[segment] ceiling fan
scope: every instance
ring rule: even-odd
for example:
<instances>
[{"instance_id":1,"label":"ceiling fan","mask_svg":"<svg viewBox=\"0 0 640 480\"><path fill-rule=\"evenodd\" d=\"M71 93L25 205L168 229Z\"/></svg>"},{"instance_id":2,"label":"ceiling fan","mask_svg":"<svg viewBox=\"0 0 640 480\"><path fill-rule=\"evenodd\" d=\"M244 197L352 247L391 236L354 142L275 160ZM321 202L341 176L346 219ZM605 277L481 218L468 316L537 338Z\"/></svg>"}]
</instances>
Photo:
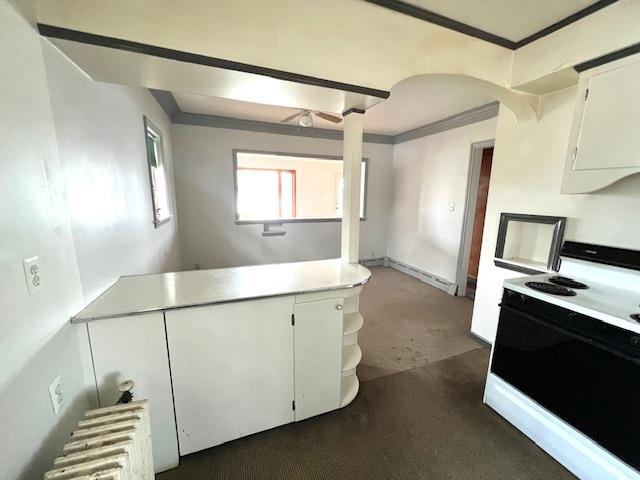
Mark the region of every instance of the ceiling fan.
<instances>
[{"instance_id":1,"label":"ceiling fan","mask_svg":"<svg viewBox=\"0 0 640 480\"><path fill-rule=\"evenodd\" d=\"M340 123L342 120L342 118L333 115L318 111L314 111L303 109L298 112L287 117L282 120L281 119L281 123L285 123L290 121L297 117L297 122L299 126L305 128L309 128L313 126L313 115L333 123Z\"/></svg>"}]
</instances>

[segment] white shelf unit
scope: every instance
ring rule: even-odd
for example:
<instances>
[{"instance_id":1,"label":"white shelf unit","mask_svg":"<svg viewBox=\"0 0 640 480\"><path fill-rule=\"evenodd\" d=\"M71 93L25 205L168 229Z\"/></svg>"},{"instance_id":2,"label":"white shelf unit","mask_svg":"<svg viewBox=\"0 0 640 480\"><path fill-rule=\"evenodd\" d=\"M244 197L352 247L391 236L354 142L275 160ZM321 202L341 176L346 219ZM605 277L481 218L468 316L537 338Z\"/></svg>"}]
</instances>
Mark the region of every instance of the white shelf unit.
<instances>
[{"instance_id":1,"label":"white shelf unit","mask_svg":"<svg viewBox=\"0 0 640 480\"><path fill-rule=\"evenodd\" d=\"M344 328L343 332L344 336L347 336L358 332L362 327L364 323L364 317L358 312L353 313L344 315Z\"/></svg>"},{"instance_id":2,"label":"white shelf unit","mask_svg":"<svg viewBox=\"0 0 640 480\"><path fill-rule=\"evenodd\" d=\"M342 394L340 407L344 407L350 404L355 398L358 392L359 388L359 381L357 375L353 374L343 378L341 384L341 390Z\"/></svg>"},{"instance_id":3,"label":"white shelf unit","mask_svg":"<svg viewBox=\"0 0 640 480\"><path fill-rule=\"evenodd\" d=\"M343 347L342 360L342 375L345 376L350 372L355 370L356 366L360 363L362 357L362 353L360 348L358 344L348 345L350 346Z\"/></svg>"},{"instance_id":4,"label":"white shelf unit","mask_svg":"<svg viewBox=\"0 0 640 480\"><path fill-rule=\"evenodd\" d=\"M351 403L355 398L359 389L359 381L355 371L362 358L362 352L358 344L358 334L364 323L364 319L362 315L359 311L359 294L349 298L345 298L343 324L342 363L342 377L340 387L341 391L340 400L340 407L344 407Z\"/></svg>"}]
</instances>

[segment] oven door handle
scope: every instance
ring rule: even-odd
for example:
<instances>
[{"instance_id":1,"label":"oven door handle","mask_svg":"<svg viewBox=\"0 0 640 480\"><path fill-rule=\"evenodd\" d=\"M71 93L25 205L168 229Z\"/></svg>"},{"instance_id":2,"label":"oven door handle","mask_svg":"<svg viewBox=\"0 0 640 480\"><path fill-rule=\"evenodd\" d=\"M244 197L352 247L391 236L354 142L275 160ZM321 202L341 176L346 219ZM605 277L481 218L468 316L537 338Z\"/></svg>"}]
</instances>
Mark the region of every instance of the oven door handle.
<instances>
[{"instance_id":1,"label":"oven door handle","mask_svg":"<svg viewBox=\"0 0 640 480\"><path fill-rule=\"evenodd\" d=\"M630 355L626 353L629 349L604 341L600 338L591 338L574 331L566 329L558 325L549 322L511 306L503 303L501 308L506 309L528 320L566 335L589 344L630 361L640 365L640 351L636 352L634 350L635 355Z\"/></svg>"}]
</instances>

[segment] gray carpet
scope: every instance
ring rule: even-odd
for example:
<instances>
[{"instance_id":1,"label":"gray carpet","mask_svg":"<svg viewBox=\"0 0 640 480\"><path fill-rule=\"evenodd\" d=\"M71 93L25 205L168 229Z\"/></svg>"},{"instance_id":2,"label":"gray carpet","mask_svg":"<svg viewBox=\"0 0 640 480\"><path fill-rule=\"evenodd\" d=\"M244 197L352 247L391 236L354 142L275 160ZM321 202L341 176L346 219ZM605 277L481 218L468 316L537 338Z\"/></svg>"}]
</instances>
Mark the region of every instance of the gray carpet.
<instances>
[{"instance_id":1,"label":"gray carpet","mask_svg":"<svg viewBox=\"0 0 640 480\"><path fill-rule=\"evenodd\" d=\"M352 480L399 479L568 479L574 477L522 434L481 402L489 352L467 338L471 304L467 299L453 298L400 273L386 269L374 269L374 277L362 296L361 309L367 321L361 335L364 357L358 373L371 378L361 383L360 393L354 402L346 408L301 422L280 427L181 458L181 467L157 476L159 480L314 479Z\"/></svg>"},{"instance_id":2,"label":"gray carpet","mask_svg":"<svg viewBox=\"0 0 640 480\"><path fill-rule=\"evenodd\" d=\"M455 297L391 268L376 267L371 269L373 274L369 283L365 286L361 295L360 310L366 320L358 340L363 352L363 359L358 369L358 377L364 381L421 366L479 348L479 344L467 336L470 330L473 302L467 298Z\"/></svg>"}]
</instances>

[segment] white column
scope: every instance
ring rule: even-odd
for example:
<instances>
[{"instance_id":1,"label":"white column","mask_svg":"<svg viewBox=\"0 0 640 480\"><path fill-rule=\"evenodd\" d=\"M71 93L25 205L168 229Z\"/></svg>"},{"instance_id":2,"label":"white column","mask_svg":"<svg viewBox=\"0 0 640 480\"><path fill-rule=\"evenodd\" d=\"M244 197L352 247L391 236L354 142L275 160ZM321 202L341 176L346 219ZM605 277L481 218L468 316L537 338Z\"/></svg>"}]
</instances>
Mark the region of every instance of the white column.
<instances>
[{"instance_id":1,"label":"white column","mask_svg":"<svg viewBox=\"0 0 640 480\"><path fill-rule=\"evenodd\" d=\"M343 171L344 179L341 246L341 260L346 263L358 263L359 257L360 200L361 182L361 167L362 155L364 110L353 110L344 116L343 127L344 136L343 143Z\"/></svg>"}]
</instances>

